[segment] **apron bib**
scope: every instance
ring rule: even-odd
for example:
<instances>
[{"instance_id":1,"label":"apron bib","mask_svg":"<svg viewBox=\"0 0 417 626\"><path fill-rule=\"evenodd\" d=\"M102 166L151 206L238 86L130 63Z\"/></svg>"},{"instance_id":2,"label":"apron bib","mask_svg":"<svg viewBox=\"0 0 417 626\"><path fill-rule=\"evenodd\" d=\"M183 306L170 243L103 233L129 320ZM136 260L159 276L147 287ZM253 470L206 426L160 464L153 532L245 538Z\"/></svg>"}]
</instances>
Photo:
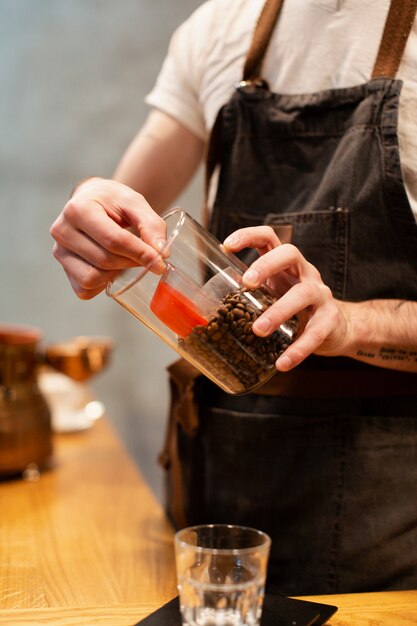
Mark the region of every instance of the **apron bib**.
<instances>
[{"instance_id":1,"label":"apron bib","mask_svg":"<svg viewBox=\"0 0 417 626\"><path fill-rule=\"evenodd\" d=\"M417 480L417 429L415 376L376 368L348 359L311 357L295 370L293 398L279 392L280 381L287 378L277 373L276 389L238 397L229 396L202 377L196 380L193 391L199 412L191 433L178 413L174 426L176 479L168 483L171 490L181 493L182 513L176 524L217 522L250 525L268 532L273 539L268 580L269 590L289 595L340 593L417 587L417 509L415 491ZM219 169L217 191L211 216L211 230L221 241L236 228L269 223L282 239L291 240L318 269L336 298L357 301L375 298L402 298L417 301L417 228L403 184L396 130L401 81L394 79L413 20L417 1L398 13L396 1L391 6L372 79L365 85L294 96L272 93L263 79L260 67L283 2L268 0L261 14L245 65L243 78L229 102L219 111L208 152L208 181L217 165ZM319 373L320 394L302 394L303 371ZM345 372L376 378L374 392L361 392ZM327 382L336 373L342 382L336 398ZM395 384L403 380L408 391L402 398Z\"/></svg>"}]
</instances>

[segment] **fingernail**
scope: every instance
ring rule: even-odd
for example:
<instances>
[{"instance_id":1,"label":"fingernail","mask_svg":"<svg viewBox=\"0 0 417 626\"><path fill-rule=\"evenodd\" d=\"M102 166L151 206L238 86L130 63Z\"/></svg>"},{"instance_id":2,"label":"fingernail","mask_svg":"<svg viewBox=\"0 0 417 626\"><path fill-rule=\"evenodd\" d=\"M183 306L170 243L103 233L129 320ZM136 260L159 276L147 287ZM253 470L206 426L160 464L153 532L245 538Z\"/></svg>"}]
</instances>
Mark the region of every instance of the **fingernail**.
<instances>
[{"instance_id":1,"label":"fingernail","mask_svg":"<svg viewBox=\"0 0 417 626\"><path fill-rule=\"evenodd\" d=\"M277 366L279 370L284 371L288 371L292 366L292 362L290 358L286 355L282 355L278 360L277 362Z\"/></svg>"},{"instance_id":2,"label":"fingernail","mask_svg":"<svg viewBox=\"0 0 417 626\"><path fill-rule=\"evenodd\" d=\"M272 325L269 319L264 317L262 317L255 322L254 321L254 326L256 330L256 332L265 335L269 334L272 329Z\"/></svg>"},{"instance_id":3,"label":"fingernail","mask_svg":"<svg viewBox=\"0 0 417 626\"><path fill-rule=\"evenodd\" d=\"M225 246L230 246L232 247L238 244L239 242L239 236L235 234L231 234L223 242Z\"/></svg>"},{"instance_id":4,"label":"fingernail","mask_svg":"<svg viewBox=\"0 0 417 626\"><path fill-rule=\"evenodd\" d=\"M161 257L157 257L155 261L153 262L152 267L152 271L158 275L163 274L166 268L166 264L164 262Z\"/></svg>"},{"instance_id":5,"label":"fingernail","mask_svg":"<svg viewBox=\"0 0 417 626\"><path fill-rule=\"evenodd\" d=\"M249 269L243 276L243 280L246 285L248 285L252 284L255 286L258 284L259 280L259 274L256 270L252 269Z\"/></svg>"},{"instance_id":6,"label":"fingernail","mask_svg":"<svg viewBox=\"0 0 417 626\"><path fill-rule=\"evenodd\" d=\"M166 239L158 239L153 242L158 250L162 250L166 244Z\"/></svg>"}]
</instances>

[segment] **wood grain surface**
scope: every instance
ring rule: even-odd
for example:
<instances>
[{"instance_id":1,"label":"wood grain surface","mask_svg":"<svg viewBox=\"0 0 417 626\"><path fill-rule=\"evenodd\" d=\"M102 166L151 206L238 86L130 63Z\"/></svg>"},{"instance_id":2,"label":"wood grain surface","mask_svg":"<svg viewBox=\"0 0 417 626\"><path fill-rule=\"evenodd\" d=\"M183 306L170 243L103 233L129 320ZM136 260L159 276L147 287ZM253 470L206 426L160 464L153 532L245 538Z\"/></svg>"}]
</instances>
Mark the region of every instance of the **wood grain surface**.
<instances>
[{"instance_id":1,"label":"wood grain surface","mask_svg":"<svg viewBox=\"0 0 417 626\"><path fill-rule=\"evenodd\" d=\"M28 482L20 479L0 482L0 626L132 626L176 595L172 529L162 509L105 417L83 433L56 436L53 467L42 474L38 482ZM329 622L329 626L417 626L417 591L318 596L305 599L336 605L339 609Z\"/></svg>"},{"instance_id":2,"label":"wood grain surface","mask_svg":"<svg viewBox=\"0 0 417 626\"><path fill-rule=\"evenodd\" d=\"M147 602L158 604L176 595L172 532L162 509L107 421L102 418L92 429L76 434L56 436L53 467L42 475L36 483L22 480L0 482L0 609L36 609L55 607L94 607Z\"/></svg>"}]
</instances>

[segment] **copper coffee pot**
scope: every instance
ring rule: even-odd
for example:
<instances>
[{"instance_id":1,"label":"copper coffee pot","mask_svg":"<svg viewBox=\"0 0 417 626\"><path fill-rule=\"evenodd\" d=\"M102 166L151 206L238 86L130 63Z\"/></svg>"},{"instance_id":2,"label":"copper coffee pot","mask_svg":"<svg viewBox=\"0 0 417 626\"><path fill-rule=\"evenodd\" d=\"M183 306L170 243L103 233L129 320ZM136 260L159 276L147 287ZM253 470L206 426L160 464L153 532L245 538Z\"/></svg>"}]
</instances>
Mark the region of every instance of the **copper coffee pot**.
<instances>
[{"instance_id":1,"label":"copper coffee pot","mask_svg":"<svg viewBox=\"0 0 417 626\"><path fill-rule=\"evenodd\" d=\"M113 343L109 338L93 338L80 336L67 341L51 344L47 346L43 354L43 362L58 371L68 376L75 381L82 382L86 381L101 371L108 363Z\"/></svg>"},{"instance_id":2,"label":"copper coffee pot","mask_svg":"<svg viewBox=\"0 0 417 626\"><path fill-rule=\"evenodd\" d=\"M39 368L49 366L77 381L84 382L103 369L107 364L112 345L109 339L97 339L85 337L77 337L68 341L49 345L43 351L38 348L41 337L41 330L32 327L13 325L0 325L0 476L7 476L24 473L31 465L41 469L47 466L52 456L52 431L50 410L37 382Z\"/></svg>"}]
</instances>

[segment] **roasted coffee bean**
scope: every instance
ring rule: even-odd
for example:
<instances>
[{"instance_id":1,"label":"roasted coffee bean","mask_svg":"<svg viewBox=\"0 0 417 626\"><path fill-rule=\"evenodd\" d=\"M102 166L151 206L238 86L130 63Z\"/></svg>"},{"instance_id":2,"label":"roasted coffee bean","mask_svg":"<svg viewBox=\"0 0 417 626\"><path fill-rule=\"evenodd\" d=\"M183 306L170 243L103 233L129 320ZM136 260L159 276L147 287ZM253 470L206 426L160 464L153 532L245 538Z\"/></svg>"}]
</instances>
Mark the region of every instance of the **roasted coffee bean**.
<instances>
[{"instance_id":1,"label":"roasted coffee bean","mask_svg":"<svg viewBox=\"0 0 417 626\"><path fill-rule=\"evenodd\" d=\"M223 381L233 393L244 393L262 384L275 370L275 361L289 344L288 336L279 329L266 338L257 337L252 331L252 323L274 302L274 298L264 289L249 290L241 289L225 296L214 314L210 317L206 326L199 325L184 339L179 339L179 346L186 352L198 360L207 371L207 376L211 373ZM252 299L256 299L261 308L256 307ZM245 294L251 295L249 299Z\"/></svg>"}]
</instances>

